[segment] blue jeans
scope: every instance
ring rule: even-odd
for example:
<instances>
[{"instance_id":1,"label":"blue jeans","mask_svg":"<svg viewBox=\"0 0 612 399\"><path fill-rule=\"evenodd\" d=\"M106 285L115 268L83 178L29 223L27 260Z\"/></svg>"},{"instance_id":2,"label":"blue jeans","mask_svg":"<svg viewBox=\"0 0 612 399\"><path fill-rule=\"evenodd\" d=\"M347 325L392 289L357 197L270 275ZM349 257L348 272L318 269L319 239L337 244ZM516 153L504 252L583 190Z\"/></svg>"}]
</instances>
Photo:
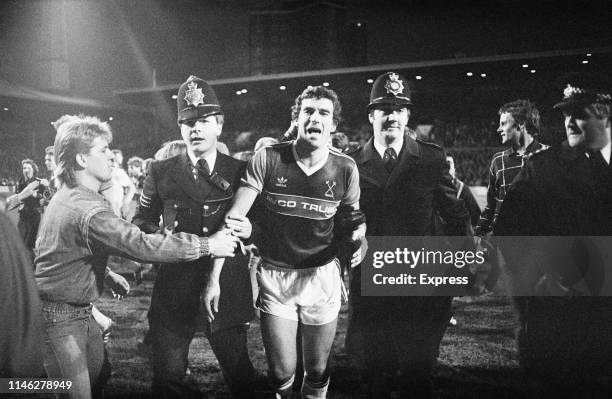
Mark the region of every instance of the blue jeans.
<instances>
[{"instance_id":1,"label":"blue jeans","mask_svg":"<svg viewBox=\"0 0 612 399\"><path fill-rule=\"evenodd\" d=\"M64 378L72 381L72 387L69 393L69 398L93 398L95 392L99 392L99 381L104 359L104 348L101 329L94 319L91 313L91 306L75 306L67 304L43 302L43 314L46 329L45 336L44 366L49 378Z\"/></svg>"}]
</instances>

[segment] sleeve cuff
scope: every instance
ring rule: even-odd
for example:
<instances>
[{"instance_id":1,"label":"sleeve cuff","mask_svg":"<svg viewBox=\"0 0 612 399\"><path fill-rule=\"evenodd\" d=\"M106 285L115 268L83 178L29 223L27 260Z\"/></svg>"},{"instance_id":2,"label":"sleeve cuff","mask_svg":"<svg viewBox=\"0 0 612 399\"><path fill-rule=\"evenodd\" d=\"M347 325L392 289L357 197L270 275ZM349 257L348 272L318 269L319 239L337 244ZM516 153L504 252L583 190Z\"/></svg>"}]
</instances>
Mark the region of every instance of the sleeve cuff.
<instances>
[{"instance_id":1,"label":"sleeve cuff","mask_svg":"<svg viewBox=\"0 0 612 399\"><path fill-rule=\"evenodd\" d=\"M199 251L200 257L208 256L210 255L209 238L207 237L203 237L200 241L200 246Z\"/></svg>"}]
</instances>

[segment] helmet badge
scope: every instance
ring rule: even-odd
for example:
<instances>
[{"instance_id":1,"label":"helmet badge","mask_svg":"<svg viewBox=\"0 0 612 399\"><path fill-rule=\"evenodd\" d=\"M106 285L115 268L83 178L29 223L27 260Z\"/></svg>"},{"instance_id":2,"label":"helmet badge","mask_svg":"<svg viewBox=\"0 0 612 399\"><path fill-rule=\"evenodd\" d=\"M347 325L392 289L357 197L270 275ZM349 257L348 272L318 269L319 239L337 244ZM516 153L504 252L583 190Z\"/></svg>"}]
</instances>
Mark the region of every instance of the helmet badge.
<instances>
[{"instance_id":1,"label":"helmet badge","mask_svg":"<svg viewBox=\"0 0 612 399\"><path fill-rule=\"evenodd\" d=\"M188 90L186 90L184 98L188 105L197 107L199 105L204 103L203 101L205 96L202 91L202 88L197 88L197 83L192 81L192 82L188 83Z\"/></svg>"},{"instance_id":2,"label":"helmet badge","mask_svg":"<svg viewBox=\"0 0 612 399\"><path fill-rule=\"evenodd\" d=\"M388 79L384 87L385 87L387 93L390 93L396 96L399 94L403 94L404 86L402 81L396 73L393 73L389 74Z\"/></svg>"}]
</instances>

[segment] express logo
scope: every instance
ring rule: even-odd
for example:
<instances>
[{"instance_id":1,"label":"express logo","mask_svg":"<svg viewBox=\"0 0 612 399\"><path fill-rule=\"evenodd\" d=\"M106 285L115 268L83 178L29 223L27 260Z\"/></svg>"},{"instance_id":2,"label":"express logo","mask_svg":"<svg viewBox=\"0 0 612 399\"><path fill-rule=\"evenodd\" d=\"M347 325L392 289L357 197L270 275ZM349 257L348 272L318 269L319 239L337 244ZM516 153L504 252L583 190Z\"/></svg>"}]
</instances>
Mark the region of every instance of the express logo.
<instances>
[{"instance_id":1,"label":"express logo","mask_svg":"<svg viewBox=\"0 0 612 399\"><path fill-rule=\"evenodd\" d=\"M277 182L275 184L276 187L281 187L285 188L287 187L286 182L287 184L287 179L284 177L279 177L278 179L277 177Z\"/></svg>"},{"instance_id":2,"label":"express logo","mask_svg":"<svg viewBox=\"0 0 612 399\"><path fill-rule=\"evenodd\" d=\"M336 183L337 182L328 180L325 182L328 188L325 193L325 196L333 199L334 198L334 194L332 189L336 186Z\"/></svg>"}]
</instances>

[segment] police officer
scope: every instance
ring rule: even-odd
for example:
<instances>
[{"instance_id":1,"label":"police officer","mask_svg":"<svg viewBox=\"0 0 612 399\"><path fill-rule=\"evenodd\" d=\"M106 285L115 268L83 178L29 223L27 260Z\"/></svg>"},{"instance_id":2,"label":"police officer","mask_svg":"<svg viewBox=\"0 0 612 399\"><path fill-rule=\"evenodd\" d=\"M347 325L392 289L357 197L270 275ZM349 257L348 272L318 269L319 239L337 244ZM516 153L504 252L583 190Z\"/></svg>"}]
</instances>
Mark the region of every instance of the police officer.
<instances>
[{"instance_id":1,"label":"police officer","mask_svg":"<svg viewBox=\"0 0 612 399\"><path fill-rule=\"evenodd\" d=\"M471 232L468 213L453 184L443 150L438 146L412 138L406 131L412 108L411 94L404 77L394 72L388 72L379 76L374 82L367 111L374 135L364 146L347 154L355 159L359 170L361 193L361 209L366 215L368 236L424 236L436 234L435 215L439 214L446 223L446 234L452 231L459 236ZM384 398L392 396L422 398L432 395L431 376L437 357L440 343L451 315L451 297L381 297L361 296L361 265L353 269L351 282L352 330L361 332L364 341L364 354L369 380L369 397Z\"/></svg>"},{"instance_id":2,"label":"police officer","mask_svg":"<svg viewBox=\"0 0 612 399\"><path fill-rule=\"evenodd\" d=\"M220 242L250 237L251 225L246 216L223 220L244 171L245 163L217 152L217 140L222 131L224 116L215 93L207 82L192 75L179 88L177 102L179 127L188 152L163 160L153 162L146 178L136 214L132 222L146 232L157 231L161 214L164 228L209 237L210 252L213 257ZM204 322L207 337L218 360L232 396L238 398L249 397L254 373L246 348L246 333L253 314L250 280L246 257L238 252L235 257L227 259L228 267L224 268L220 278L221 289L228 294L221 297L214 320L204 319L200 306L200 295L206 284L210 270L210 258L203 258L197 261L185 263L178 267L161 265L153 290L149 319L152 337L154 377L153 390L155 397L199 397L199 392L184 382L189 346L200 320Z\"/></svg>"}]
</instances>

